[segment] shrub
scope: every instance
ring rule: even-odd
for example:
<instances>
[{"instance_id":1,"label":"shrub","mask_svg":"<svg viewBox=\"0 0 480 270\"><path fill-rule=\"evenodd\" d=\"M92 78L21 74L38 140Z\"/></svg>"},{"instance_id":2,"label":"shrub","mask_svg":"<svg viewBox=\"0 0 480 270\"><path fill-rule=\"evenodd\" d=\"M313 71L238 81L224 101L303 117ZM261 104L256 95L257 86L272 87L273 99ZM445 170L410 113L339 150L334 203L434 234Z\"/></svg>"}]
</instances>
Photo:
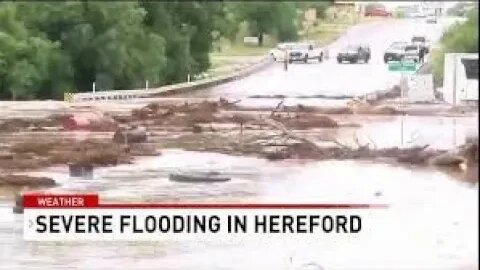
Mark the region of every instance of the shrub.
<instances>
[{"instance_id":1,"label":"shrub","mask_svg":"<svg viewBox=\"0 0 480 270\"><path fill-rule=\"evenodd\" d=\"M446 53L478 53L478 10L476 9L469 12L466 21L462 23L457 23L453 25L445 32L440 41L441 43L441 49L434 51L431 56L432 57L434 81L436 85L441 85L443 81L444 57Z\"/></svg>"}]
</instances>

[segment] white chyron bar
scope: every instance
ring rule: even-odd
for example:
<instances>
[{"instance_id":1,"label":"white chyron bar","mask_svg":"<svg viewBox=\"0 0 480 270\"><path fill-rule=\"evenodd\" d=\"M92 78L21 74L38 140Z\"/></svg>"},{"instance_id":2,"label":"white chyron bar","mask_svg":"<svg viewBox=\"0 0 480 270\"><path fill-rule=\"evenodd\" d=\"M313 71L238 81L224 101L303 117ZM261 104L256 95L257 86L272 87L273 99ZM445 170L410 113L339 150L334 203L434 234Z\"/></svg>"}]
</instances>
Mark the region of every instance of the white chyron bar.
<instances>
[{"instance_id":1,"label":"white chyron bar","mask_svg":"<svg viewBox=\"0 0 480 270\"><path fill-rule=\"evenodd\" d=\"M33 194L24 196L24 240L41 241L83 241L87 240L98 241L159 241L170 240L231 241L249 239L267 240L272 238L283 239L292 237L302 241L306 239L318 239L322 237L358 237L365 229L365 219L373 213L375 208L385 208L385 205L359 204L355 205L339 204L175 204L100 204L97 195L68 195Z\"/></svg>"}]
</instances>

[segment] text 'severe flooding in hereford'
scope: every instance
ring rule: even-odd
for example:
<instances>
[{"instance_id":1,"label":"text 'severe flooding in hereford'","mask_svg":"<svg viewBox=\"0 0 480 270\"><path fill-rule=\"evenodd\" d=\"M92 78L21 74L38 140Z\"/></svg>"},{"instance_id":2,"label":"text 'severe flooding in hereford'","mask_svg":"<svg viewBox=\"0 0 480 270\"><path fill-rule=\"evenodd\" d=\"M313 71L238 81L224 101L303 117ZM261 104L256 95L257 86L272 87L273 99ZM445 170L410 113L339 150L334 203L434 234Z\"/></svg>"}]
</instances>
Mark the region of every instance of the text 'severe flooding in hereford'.
<instances>
[{"instance_id":1,"label":"text 'severe flooding in hereford'","mask_svg":"<svg viewBox=\"0 0 480 270\"><path fill-rule=\"evenodd\" d=\"M0 2L0 233L2 269L106 269L110 268L187 270L192 269L270 270L283 269L379 269L420 270L478 269L478 46L478 3L461 1L260 1L68 1L64 2Z\"/></svg>"}]
</instances>

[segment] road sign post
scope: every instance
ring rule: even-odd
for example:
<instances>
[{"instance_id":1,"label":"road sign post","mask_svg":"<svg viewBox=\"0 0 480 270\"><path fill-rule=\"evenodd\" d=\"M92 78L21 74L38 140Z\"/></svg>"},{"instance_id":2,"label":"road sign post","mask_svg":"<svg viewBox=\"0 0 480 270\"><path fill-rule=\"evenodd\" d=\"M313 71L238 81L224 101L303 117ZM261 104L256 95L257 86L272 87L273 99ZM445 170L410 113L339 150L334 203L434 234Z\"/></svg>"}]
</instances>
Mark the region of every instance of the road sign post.
<instances>
[{"instance_id":1,"label":"road sign post","mask_svg":"<svg viewBox=\"0 0 480 270\"><path fill-rule=\"evenodd\" d=\"M397 62L389 62L388 66L388 70L394 72L403 72L401 73L408 72L415 72L417 69L417 63L413 62L401 61L402 62L395 61Z\"/></svg>"},{"instance_id":2,"label":"road sign post","mask_svg":"<svg viewBox=\"0 0 480 270\"><path fill-rule=\"evenodd\" d=\"M394 72L400 72L401 74L401 81L405 80L407 76L417 71L418 67L418 63L411 61L402 61L398 62L390 62L388 65L388 70ZM407 115L405 114L401 116L400 130L400 134L401 146L405 145L404 144L404 123L406 120ZM402 107L405 107L405 98L404 89L405 88L401 87L400 93L401 97Z\"/></svg>"},{"instance_id":3,"label":"road sign post","mask_svg":"<svg viewBox=\"0 0 480 270\"><path fill-rule=\"evenodd\" d=\"M389 62L388 66L388 70L392 72L400 72L401 74L401 82L406 79L407 76L417 71L418 67L418 63L411 61L397 61L393 62ZM404 97L405 99L404 91L403 87L401 87L401 99L403 103Z\"/></svg>"}]
</instances>

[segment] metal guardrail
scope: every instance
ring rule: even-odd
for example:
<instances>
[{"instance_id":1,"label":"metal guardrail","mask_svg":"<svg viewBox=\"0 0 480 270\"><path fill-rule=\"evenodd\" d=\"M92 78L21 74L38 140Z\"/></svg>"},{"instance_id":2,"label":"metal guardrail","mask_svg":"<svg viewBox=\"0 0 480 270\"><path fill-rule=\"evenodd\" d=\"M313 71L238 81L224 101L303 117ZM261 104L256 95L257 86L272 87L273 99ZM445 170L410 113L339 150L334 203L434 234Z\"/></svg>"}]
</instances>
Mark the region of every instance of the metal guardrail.
<instances>
[{"instance_id":1,"label":"metal guardrail","mask_svg":"<svg viewBox=\"0 0 480 270\"><path fill-rule=\"evenodd\" d=\"M244 69L229 74L191 82L187 82L171 85L164 86L152 89L122 90L118 90L102 91L94 93L81 93L71 94L71 102L76 102L98 100L121 100L152 97L175 93L200 89L213 86L218 85L239 79L247 76L267 66L273 62L272 58L269 55L264 57L257 63L249 66Z\"/></svg>"}]
</instances>

